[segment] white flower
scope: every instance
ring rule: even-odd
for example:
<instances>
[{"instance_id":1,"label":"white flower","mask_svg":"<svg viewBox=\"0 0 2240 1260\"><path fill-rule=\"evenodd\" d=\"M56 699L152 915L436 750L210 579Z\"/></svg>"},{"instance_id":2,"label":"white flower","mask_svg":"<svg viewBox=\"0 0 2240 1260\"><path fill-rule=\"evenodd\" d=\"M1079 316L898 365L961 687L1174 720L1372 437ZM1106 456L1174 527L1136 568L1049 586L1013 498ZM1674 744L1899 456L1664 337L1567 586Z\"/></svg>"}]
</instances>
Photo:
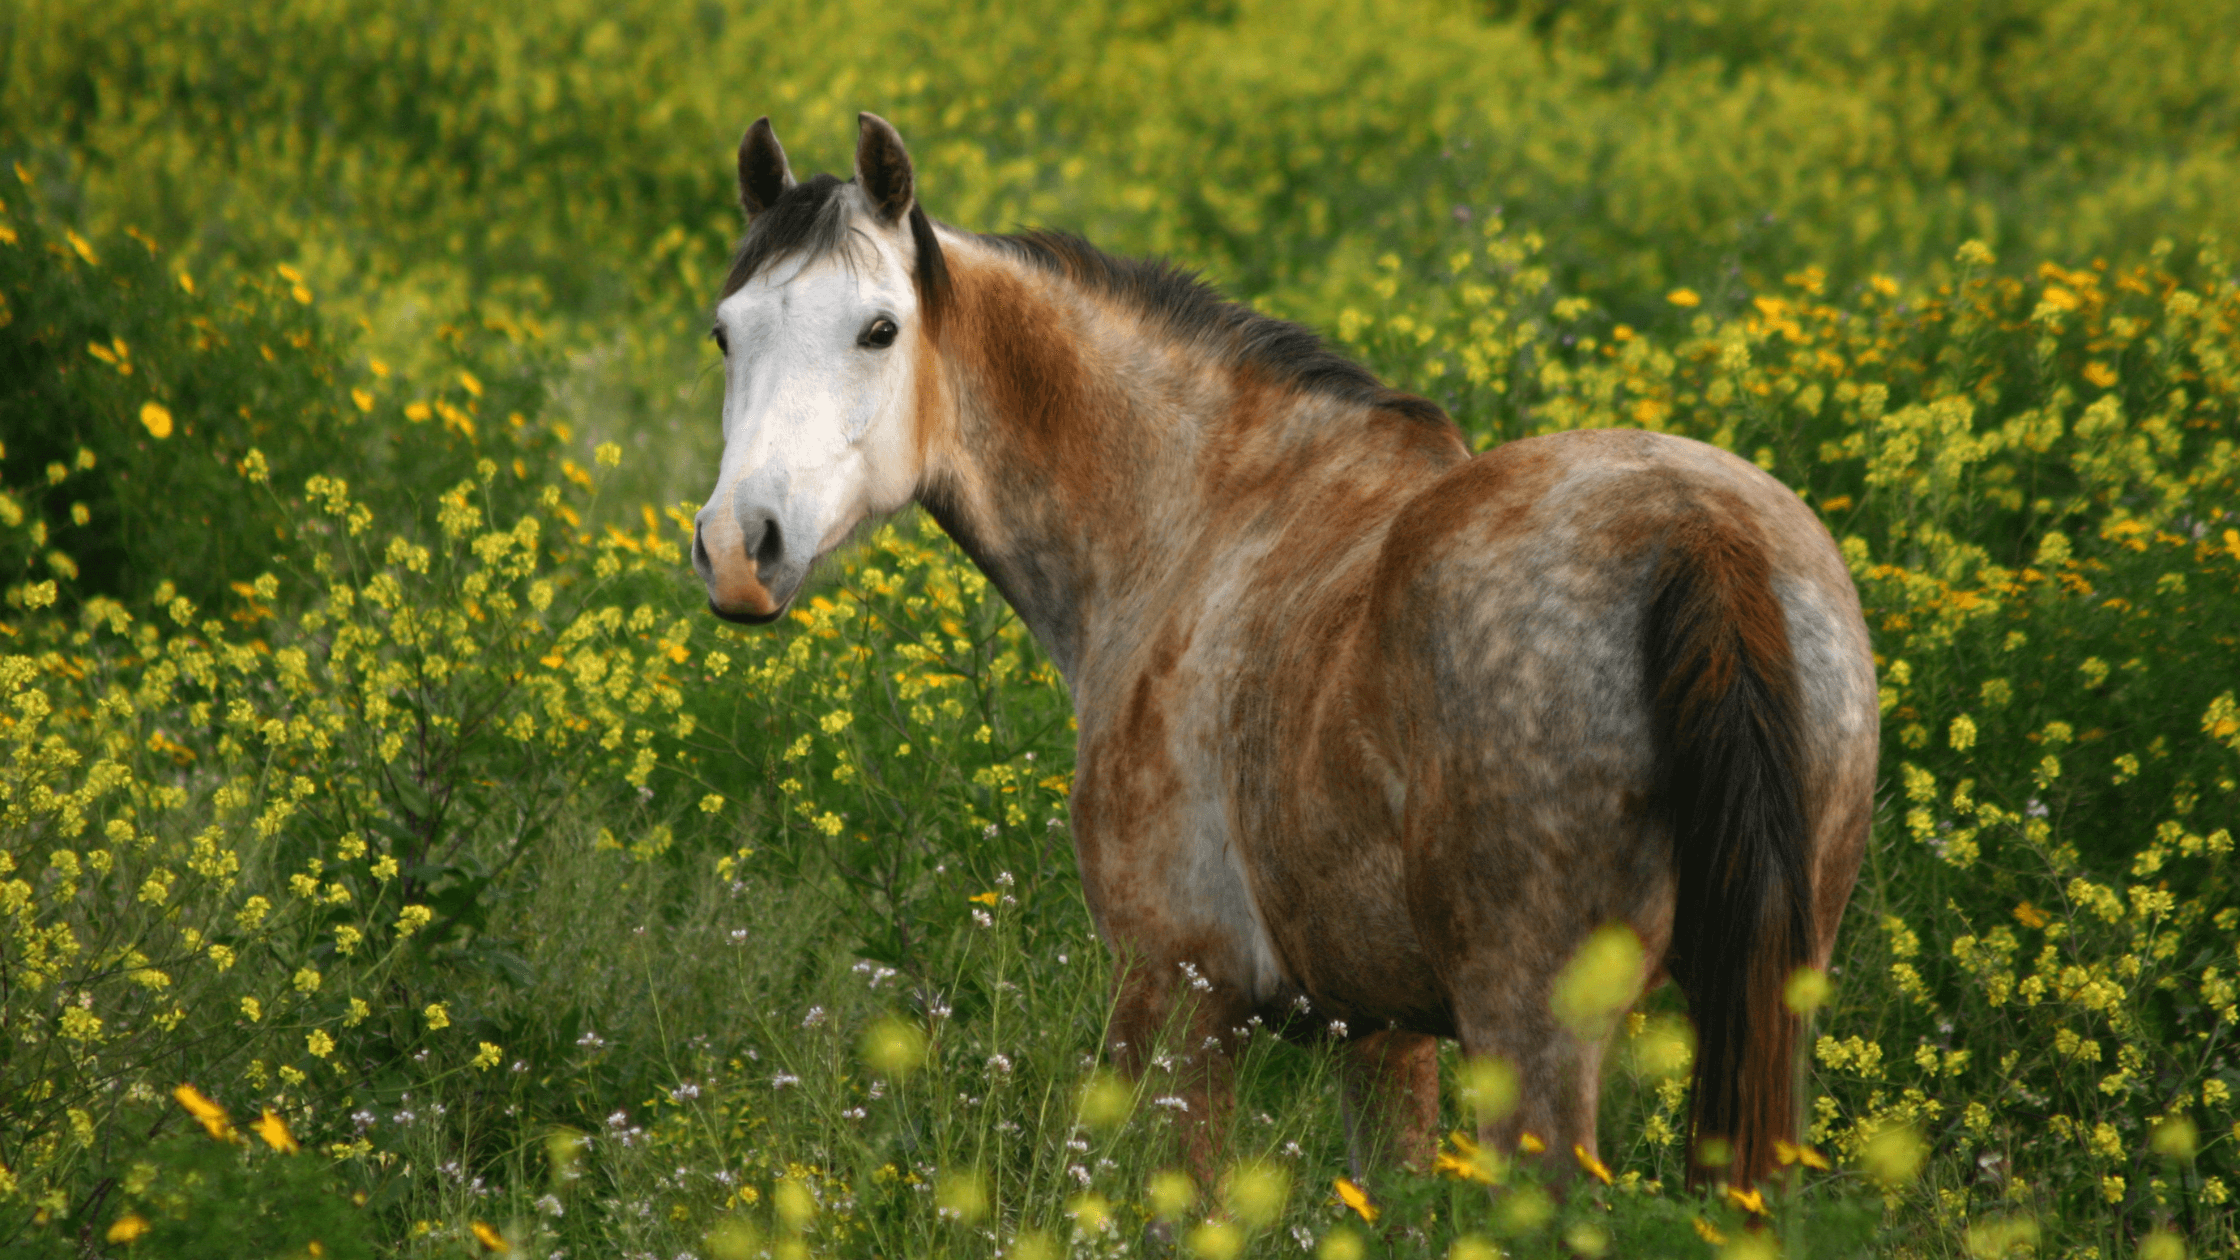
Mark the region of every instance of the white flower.
<instances>
[{"instance_id":1,"label":"white flower","mask_svg":"<svg viewBox=\"0 0 2240 1260\"><path fill-rule=\"evenodd\" d=\"M556 1195L548 1193L535 1201L534 1207L546 1214L555 1217L564 1215L564 1206Z\"/></svg>"},{"instance_id":2,"label":"white flower","mask_svg":"<svg viewBox=\"0 0 2240 1260\"><path fill-rule=\"evenodd\" d=\"M812 1006L805 1016L802 1022L802 1028L814 1028L822 1025L826 1019L826 1011L820 1006Z\"/></svg>"},{"instance_id":3,"label":"white flower","mask_svg":"<svg viewBox=\"0 0 2240 1260\"><path fill-rule=\"evenodd\" d=\"M1189 1107L1187 1101L1179 1097L1172 1095L1155 1098L1152 1105L1188 1113Z\"/></svg>"},{"instance_id":4,"label":"white flower","mask_svg":"<svg viewBox=\"0 0 2240 1260\"><path fill-rule=\"evenodd\" d=\"M772 1087L776 1089L799 1085L799 1077L786 1073L778 1073L772 1077Z\"/></svg>"},{"instance_id":5,"label":"white flower","mask_svg":"<svg viewBox=\"0 0 2240 1260\"><path fill-rule=\"evenodd\" d=\"M1328 1026L1328 1030L1333 1037L1342 1038L1347 1036L1348 1028L1346 1023L1341 1020L1332 1020Z\"/></svg>"}]
</instances>

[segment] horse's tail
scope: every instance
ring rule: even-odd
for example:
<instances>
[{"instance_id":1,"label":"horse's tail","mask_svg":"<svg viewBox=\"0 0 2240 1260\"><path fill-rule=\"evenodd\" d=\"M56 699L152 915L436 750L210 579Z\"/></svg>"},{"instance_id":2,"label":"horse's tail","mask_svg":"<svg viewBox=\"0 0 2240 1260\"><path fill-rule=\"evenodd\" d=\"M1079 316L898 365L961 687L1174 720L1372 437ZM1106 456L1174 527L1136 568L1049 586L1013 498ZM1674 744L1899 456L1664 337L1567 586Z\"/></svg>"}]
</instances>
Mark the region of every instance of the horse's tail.
<instances>
[{"instance_id":1,"label":"horse's tail","mask_svg":"<svg viewBox=\"0 0 2240 1260\"><path fill-rule=\"evenodd\" d=\"M1659 806L1673 829L1678 900L1667 967L1687 997L1697 1034L1690 1121L1691 1183L1715 1177L1747 1186L1775 1168L1775 1143L1796 1137L1792 1057L1799 1024L1784 1000L1788 978L1811 957L1808 829L1799 774L1802 754L1800 702L1783 611L1773 592L1767 551L1752 528L1728 512L1704 508L1673 532L1657 565L1646 629Z\"/></svg>"}]
</instances>

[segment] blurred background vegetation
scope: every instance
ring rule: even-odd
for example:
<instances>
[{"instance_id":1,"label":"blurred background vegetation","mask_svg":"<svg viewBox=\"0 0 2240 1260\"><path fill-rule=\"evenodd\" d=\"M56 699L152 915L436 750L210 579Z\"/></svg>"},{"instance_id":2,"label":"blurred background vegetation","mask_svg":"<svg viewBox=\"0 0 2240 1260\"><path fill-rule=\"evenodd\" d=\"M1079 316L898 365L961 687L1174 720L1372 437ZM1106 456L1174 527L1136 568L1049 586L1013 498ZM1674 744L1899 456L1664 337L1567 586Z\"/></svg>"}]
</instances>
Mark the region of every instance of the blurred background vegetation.
<instances>
[{"instance_id":1,"label":"blurred background vegetation","mask_svg":"<svg viewBox=\"0 0 2240 1260\"><path fill-rule=\"evenodd\" d=\"M433 3L0 0L0 792L0 1251L201 1256L221 1237L241 1254L1017 1255L1556 1254L2172 1257L2232 1250L2240 889L2231 876L2240 678L2240 290L2226 246L2240 212L2240 4L2086 0L1480 3ZM770 113L800 170L845 169L860 108L902 128L934 216L979 231L1044 224L1199 267L1236 297L1319 327L1395 383L1441 400L1478 445L1587 424L1659 427L1736 449L1800 491L1840 539L1867 603L1883 677L1885 807L1806 1064L1814 1160L1760 1203L1680 1194L1672 995L1648 999L1609 1078L1600 1179L1560 1202L1452 1141L1439 1174L1380 1183L1381 1224L1346 1203L1337 1112L1321 1054L1261 1043L1248 1058L1231 1178L1178 1189L1158 1081L1122 1087L1097 1070L1106 985L1065 837L1068 699L1031 639L931 524L909 513L837 561L786 626L748 634L706 620L679 524L713 479L720 394L705 318L738 226L731 153L746 122Z\"/></svg>"},{"instance_id":2,"label":"blurred background vegetation","mask_svg":"<svg viewBox=\"0 0 2240 1260\"><path fill-rule=\"evenodd\" d=\"M370 348L408 366L460 311L534 319L551 327L570 358L560 403L589 441L607 435L656 458L661 502L697 491L713 440L700 319L739 224L725 154L754 115L772 114L801 169L846 169L855 111L874 107L909 137L935 217L979 230L1064 226L1118 251L1171 253L1235 292L1327 326L1368 260L1394 251L1413 285L1435 283L1456 218L1495 215L1544 233L1554 283L1643 328L1674 322L1662 294L1687 285L1725 314L1786 273L1812 265L1840 292L1879 272L1918 287L1948 279L1953 248L1975 238L2010 260L2136 261L2154 241L2240 227L2240 8L2222 0L1743 0L1721 3L1104 2L1053 4L722 3L307 0L256 7L174 0L89 5L13 0L0 11L0 141L84 227L147 231L197 270L295 265L336 312L368 323Z\"/></svg>"}]
</instances>

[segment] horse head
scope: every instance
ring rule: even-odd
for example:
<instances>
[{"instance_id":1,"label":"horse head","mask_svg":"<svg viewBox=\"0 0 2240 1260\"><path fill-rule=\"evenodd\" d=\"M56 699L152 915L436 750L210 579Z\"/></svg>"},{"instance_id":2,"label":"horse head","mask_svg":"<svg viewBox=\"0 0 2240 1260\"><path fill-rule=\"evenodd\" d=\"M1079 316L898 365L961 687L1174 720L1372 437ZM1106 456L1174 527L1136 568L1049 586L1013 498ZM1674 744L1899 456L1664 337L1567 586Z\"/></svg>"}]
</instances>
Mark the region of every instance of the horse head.
<instances>
[{"instance_id":1,"label":"horse head","mask_svg":"<svg viewBox=\"0 0 2240 1260\"><path fill-rule=\"evenodd\" d=\"M854 179L844 182L825 174L797 183L767 118L756 120L743 137L738 156L740 199L749 223L716 308L712 336L724 353L723 454L715 490L696 518L693 562L717 616L741 623L766 623L781 614L815 564L865 519L893 512L911 501L923 471L919 392L933 376L930 335L945 277L930 223L915 201L911 161L894 127L867 112L860 115Z\"/></svg>"}]
</instances>

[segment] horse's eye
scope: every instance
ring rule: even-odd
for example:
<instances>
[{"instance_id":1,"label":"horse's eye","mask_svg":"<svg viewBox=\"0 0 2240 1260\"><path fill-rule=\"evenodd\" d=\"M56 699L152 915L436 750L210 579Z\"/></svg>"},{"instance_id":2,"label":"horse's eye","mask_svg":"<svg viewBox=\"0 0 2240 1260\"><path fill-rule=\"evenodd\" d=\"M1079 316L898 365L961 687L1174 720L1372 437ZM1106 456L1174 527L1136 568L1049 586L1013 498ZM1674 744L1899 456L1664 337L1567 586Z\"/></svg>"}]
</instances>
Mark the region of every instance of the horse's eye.
<instances>
[{"instance_id":1,"label":"horse's eye","mask_svg":"<svg viewBox=\"0 0 2240 1260\"><path fill-rule=\"evenodd\" d=\"M877 317L866 327L859 340L859 344L872 348L885 349L894 343L899 331L897 324L891 319L884 317Z\"/></svg>"},{"instance_id":2,"label":"horse's eye","mask_svg":"<svg viewBox=\"0 0 2240 1260\"><path fill-rule=\"evenodd\" d=\"M728 340L724 329L719 326L711 330L711 337L718 346L721 353L728 356Z\"/></svg>"}]
</instances>

